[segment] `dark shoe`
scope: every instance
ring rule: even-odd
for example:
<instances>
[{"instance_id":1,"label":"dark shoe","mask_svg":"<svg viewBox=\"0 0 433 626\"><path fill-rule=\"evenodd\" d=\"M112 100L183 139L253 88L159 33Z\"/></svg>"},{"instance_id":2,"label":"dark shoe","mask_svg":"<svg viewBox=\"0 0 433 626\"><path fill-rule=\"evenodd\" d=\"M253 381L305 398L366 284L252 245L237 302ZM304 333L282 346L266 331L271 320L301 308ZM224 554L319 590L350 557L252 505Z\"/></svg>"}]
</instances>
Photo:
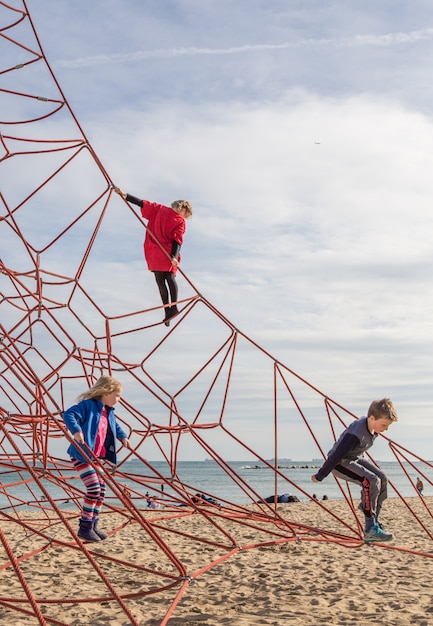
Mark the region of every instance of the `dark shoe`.
<instances>
[{"instance_id":1,"label":"dark shoe","mask_svg":"<svg viewBox=\"0 0 433 626\"><path fill-rule=\"evenodd\" d=\"M79 523L78 537L84 541L93 542L98 542L102 540L96 533L93 529L93 520L80 520Z\"/></svg>"},{"instance_id":2,"label":"dark shoe","mask_svg":"<svg viewBox=\"0 0 433 626\"><path fill-rule=\"evenodd\" d=\"M176 305L169 307L166 308L166 310L164 322L166 326L170 326L170 320L174 317L179 314L179 311Z\"/></svg>"},{"instance_id":3,"label":"dark shoe","mask_svg":"<svg viewBox=\"0 0 433 626\"><path fill-rule=\"evenodd\" d=\"M99 519L94 519L93 522L93 530L96 535L102 540L106 539L108 537L107 533L106 533L98 528L98 525Z\"/></svg>"}]
</instances>

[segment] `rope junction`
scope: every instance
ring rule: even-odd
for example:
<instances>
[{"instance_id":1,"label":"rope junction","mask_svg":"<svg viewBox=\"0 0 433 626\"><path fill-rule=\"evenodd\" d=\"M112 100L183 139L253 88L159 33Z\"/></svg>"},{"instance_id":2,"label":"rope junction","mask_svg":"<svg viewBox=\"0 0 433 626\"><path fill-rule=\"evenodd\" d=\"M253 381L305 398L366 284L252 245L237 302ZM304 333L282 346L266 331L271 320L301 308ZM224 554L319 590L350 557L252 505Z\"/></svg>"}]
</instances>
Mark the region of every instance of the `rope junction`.
<instances>
[{"instance_id":1,"label":"rope junction","mask_svg":"<svg viewBox=\"0 0 433 626\"><path fill-rule=\"evenodd\" d=\"M25 1L11 5L0 1L2 52L1 58L0 159L2 186L0 193L0 235L2 246L0 265L0 404L0 571L10 576L10 596L0 596L0 617L31 620L26 624L65 625L57 610L81 605L109 603L137 626L136 606L161 595L161 626L168 623L184 593L202 575L243 551L296 542L328 542L356 550L364 545L359 515L349 485L338 484L348 510L343 520L301 487L277 461L290 440L290 450L307 438L323 459L331 441L356 416L284 365L232 324L179 269L189 295L179 303L180 313L168 331L161 321L161 306L129 311L128 304L107 296L98 280L107 239L117 232L119 214L129 233L139 223L135 211L113 193L113 182L96 155L46 59ZM110 545L126 533L144 545L140 562L126 554L82 543L75 531L83 493L64 451L71 439L63 424L62 411L103 373L119 378L125 388L118 419L129 433L133 448L122 452L116 469L94 458L91 464L103 474L110 493L104 514L110 521ZM276 503L258 502L263 497L251 476L246 477L224 458L227 447L237 451L236 458L252 457L273 476L274 490L293 490L324 512L324 528L305 525L287 517ZM429 487L432 465L389 439L389 447L414 497L403 496L394 484L390 487L419 526L421 535L432 541L430 503L418 494L412 476L417 473ZM180 462L186 451L204 455L233 484L237 497L225 498L186 482ZM59 552L68 553L69 570L92 579L92 596L84 588L66 589L60 570L43 595L33 582L34 571L47 571ZM263 459L254 449L258 434L249 432L248 412L254 407L263 412L267 441L273 444L274 461ZM202 566L191 572L178 546L195 544L205 557ZM86 197L75 185L84 170L92 186L92 197ZM432 553L384 543L379 549L407 551L431 559ZM151 509L147 505L149 491L164 508ZM146 459L156 454L165 461L164 469ZM182 368L173 365L172 354L184 354ZM71 136L60 138L61 129L71 129ZM316 433L317 418L321 418L320 438Z\"/></svg>"}]
</instances>

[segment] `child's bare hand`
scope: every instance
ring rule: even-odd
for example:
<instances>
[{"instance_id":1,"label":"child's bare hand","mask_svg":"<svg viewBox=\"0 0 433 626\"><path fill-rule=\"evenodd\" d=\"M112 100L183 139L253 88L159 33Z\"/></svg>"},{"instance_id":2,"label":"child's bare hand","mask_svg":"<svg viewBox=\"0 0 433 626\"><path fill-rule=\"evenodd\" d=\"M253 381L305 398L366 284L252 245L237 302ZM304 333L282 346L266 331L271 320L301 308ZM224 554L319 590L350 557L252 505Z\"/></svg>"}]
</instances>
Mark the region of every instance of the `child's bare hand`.
<instances>
[{"instance_id":1,"label":"child's bare hand","mask_svg":"<svg viewBox=\"0 0 433 626\"><path fill-rule=\"evenodd\" d=\"M74 433L73 437L75 438L73 439L79 443L84 443L84 437L82 431L77 431L79 432Z\"/></svg>"}]
</instances>

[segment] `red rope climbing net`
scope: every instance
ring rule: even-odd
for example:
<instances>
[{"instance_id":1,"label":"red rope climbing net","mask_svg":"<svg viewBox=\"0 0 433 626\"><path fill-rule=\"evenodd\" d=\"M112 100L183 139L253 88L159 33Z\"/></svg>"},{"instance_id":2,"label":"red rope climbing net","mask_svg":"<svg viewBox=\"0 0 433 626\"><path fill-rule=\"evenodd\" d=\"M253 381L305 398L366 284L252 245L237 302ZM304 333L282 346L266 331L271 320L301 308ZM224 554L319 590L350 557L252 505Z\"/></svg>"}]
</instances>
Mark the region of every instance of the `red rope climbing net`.
<instances>
[{"instance_id":1,"label":"red rope climbing net","mask_svg":"<svg viewBox=\"0 0 433 626\"><path fill-rule=\"evenodd\" d=\"M0 201L1 280L0 355L1 376L0 385L0 572L11 574L11 597L0 596L0 606L6 615L34 620L24 623L65 624L58 616L58 606L111 603L134 625L141 623L135 612L136 603L163 594L160 624L166 624L190 583L239 551L295 541L334 542L352 549L363 545L361 525L349 486L338 485L347 504L347 514L342 520L293 481L286 470L258 455L253 446L258 434L248 432L248 408L259 405L276 460L308 437L322 458L330 443L355 416L269 354L226 319L179 270L191 294L179 303L181 313L167 331L160 306L130 310L128 301L109 294L100 269L116 272L116 267L104 266L104 253L113 236L113 223L129 230L145 227L132 208L113 193L113 183L85 135L45 57L25 1L12 6L0 1L1 40ZM118 466L110 469L94 458L91 462L104 476L110 492L105 512L115 523L110 532L112 541L127 531L146 547L146 557L139 562L120 552L98 550L77 538L76 528L83 492L65 454L68 435L61 418L62 411L103 373L120 379L125 391L117 417L130 434L133 450L122 452ZM225 451L228 445L238 458L253 457L274 476L274 490L294 490L326 513L330 523L324 529L301 524L282 515L276 504L257 503L264 495L226 460ZM225 498L185 481L178 462L185 450L198 450L235 485L239 497ZM92 592L50 586L43 598L32 582L32 571L42 571L60 550L69 552L71 566L92 576ZM416 473L430 486L432 465L390 440L389 446L414 497L419 496L411 477ZM425 499L406 498L391 484L424 535L430 540L432 513ZM206 563L191 572L179 549L173 548L173 537L206 549ZM151 491L164 509L148 509L146 492ZM156 452L165 462L164 469L146 460ZM201 526L178 525L193 516L200 517ZM312 418L321 420L320 438L312 426ZM86 189L80 189L81 172L86 171ZM405 550L385 543L383 549ZM181 366L173 354L184 355ZM417 552L430 559L430 552Z\"/></svg>"}]
</instances>

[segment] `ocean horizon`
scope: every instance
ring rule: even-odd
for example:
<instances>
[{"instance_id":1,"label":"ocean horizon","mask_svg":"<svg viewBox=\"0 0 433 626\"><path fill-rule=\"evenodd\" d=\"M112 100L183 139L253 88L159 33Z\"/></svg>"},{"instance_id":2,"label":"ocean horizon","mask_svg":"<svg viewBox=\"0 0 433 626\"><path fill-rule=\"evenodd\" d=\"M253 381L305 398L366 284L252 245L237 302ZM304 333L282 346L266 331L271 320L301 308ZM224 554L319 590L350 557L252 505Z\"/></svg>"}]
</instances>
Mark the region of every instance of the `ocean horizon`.
<instances>
[{"instance_id":1,"label":"ocean horizon","mask_svg":"<svg viewBox=\"0 0 433 626\"><path fill-rule=\"evenodd\" d=\"M324 497L334 500L343 499L343 494L332 474L320 483L313 483L310 478L320 466L319 459L302 460L278 459L277 472L259 460L224 461L223 468L215 461L207 459L202 461L179 461L173 471L165 461L146 461L146 465L136 458L120 464L114 473L110 472L110 480L115 480L117 486L130 491L134 500L143 500L144 507L148 496L154 496L161 501L179 503L196 494L204 494L222 502L244 505L273 495L290 494L302 501L310 501L314 494L320 501ZM433 495L433 474L428 461L402 465L398 462L386 461L379 464L389 479L388 497L402 497L418 496L413 484L419 475L425 486L424 495ZM30 507L43 499L43 493L36 483L30 483L31 491L25 482L30 476L25 470L5 474L0 489L0 509L4 510L17 503L25 501ZM40 482L53 498L66 504L69 497L57 482L57 474L53 471L54 480L49 477L49 468ZM82 484L72 469L66 471L67 483L78 490L82 490ZM108 489L106 502L119 503L112 491ZM353 499L359 498L359 489L353 483L350 488Z\"/></svg>"}]
</instances>

